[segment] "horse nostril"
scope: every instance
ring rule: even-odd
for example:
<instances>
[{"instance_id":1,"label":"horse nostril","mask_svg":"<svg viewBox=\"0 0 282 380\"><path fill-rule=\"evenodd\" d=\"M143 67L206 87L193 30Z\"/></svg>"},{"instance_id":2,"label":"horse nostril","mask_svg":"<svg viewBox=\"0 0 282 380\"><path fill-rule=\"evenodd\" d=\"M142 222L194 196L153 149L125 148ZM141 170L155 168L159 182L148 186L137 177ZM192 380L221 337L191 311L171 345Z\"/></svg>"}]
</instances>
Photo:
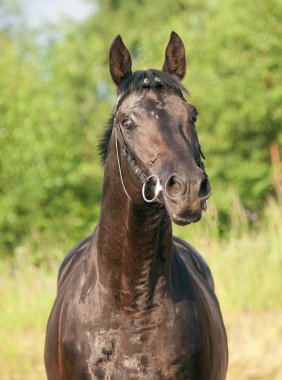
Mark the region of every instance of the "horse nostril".
<instances>
[{"instance_id":1,"label":"horse nostril","mask_svg":"<svg viewBox=\"0 0 282 380\"><path fill-rule=\"evenodd\" d=\"M179 191L181 188L181 183L177 181L177 180L176 176L171 176L169 180L168 181L167 185L175 191Z\"/></svg>"},{"instance_id":2,"label":"horse nostril","mask_svg":"<svg viewBox=\"0 0 282 380\"><path fill-rule=\"evenodd\" d=\"M200 185L199 193L199 197L201 198L206 197L209 195L210 191L210 187L209 182L206 176L202 181Z\"/></svg>"},{"instance_id":3,"label":"horse nostril","mask_svg":"<svg viewBox=\"0 0 282 380\"><path fill-rule=\"evenodd\" d=\"M184 182L176 175L171 175L169 179L167 180L165 188L167 195L172 198L180 194L184 194L186 190L186 186Z\"/></svg>"}]
</instances>

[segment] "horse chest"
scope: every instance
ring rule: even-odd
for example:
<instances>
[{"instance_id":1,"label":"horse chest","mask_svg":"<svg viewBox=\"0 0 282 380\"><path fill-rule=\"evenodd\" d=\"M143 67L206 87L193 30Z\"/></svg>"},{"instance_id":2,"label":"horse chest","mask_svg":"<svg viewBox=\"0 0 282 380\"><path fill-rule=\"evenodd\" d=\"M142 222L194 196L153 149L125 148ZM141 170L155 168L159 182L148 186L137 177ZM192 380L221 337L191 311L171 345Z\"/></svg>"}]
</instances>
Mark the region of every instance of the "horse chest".
<instances>
[{"instance_id":1,"label":"horse chest","mask_svg":"<svg viewBox=\"0 0 282 380\"><path fill-rule=\"evenodd\" d=\"M70 379L107 379L111 380L168 379L190 379L189 375L191 371L192 361L199 349L200 333L197 321L197 311L185 301L180 303L173 308L169 305L156 308L150 312L143 312L130 314L119 311L108 313L106 309L97 314L94 318L90 314L87 319L82 307L76 310L77 315L68 326L64 333L63 357L73 369L69 373L76 373L80 367L80 375Z\"/></svg>"}]
</instances>

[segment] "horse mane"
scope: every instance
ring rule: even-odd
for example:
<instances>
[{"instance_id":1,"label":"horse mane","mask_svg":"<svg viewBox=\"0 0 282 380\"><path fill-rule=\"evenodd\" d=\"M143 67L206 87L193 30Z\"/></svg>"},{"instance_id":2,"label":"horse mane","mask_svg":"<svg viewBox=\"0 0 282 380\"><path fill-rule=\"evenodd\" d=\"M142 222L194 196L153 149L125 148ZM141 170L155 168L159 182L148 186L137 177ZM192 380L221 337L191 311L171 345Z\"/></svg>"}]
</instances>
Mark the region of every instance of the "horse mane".
<instances>
[{"instance_id":1,"label":"horse mane","mask_svg":"<svg viewBox=\"0 0 282 380\"><path fill-rule=\"evenodd\" d=\"M183 86L181 82L174 77L163 71L155 69L148 70L144 70L136 71L123 79L118 89L118 93L119 93L122 100L132 92L147 89L157 91L170 90L176 93L184 99L183 93L189 95L188 90ZM98 146L98 150L100 155L101 163L104 164L107 156L109 142L111 135L113 126L114 116L114 110L109 118L103 135L100 141ZM115 109L120 103L120 99L116 104Z\"/></svg>"}]
</instances>

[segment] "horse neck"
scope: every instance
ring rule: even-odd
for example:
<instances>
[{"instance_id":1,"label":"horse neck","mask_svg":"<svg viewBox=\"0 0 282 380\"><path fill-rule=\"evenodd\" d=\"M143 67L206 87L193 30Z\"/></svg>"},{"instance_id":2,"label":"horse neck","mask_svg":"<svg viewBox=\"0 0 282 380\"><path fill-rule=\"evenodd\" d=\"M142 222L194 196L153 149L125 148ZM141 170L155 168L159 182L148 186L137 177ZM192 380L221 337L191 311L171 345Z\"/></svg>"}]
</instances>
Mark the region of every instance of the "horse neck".
<instances>
[{"instance_id":1,"label":"horse neck","mask_svg":"<svg viewBox=\"0 0 282 380\"><path fill-rule=\"evenodd\" d=\"M166 211L144 205L136 205L127 197L122 186L114 146L109 152L105 167L104 181L102 197L102 204L99 227L97 263L99 282L104 289L110 288L112 294L122 307L129 309L136 309L147 308L155 302L157 297L164 291L166 282L169 281L172 240L172 234L171 223ZM124 167L129 175L133 175L129 168L126 161ZM130 182L125 180L125 184Z\"/></svg>"}]
</instances>

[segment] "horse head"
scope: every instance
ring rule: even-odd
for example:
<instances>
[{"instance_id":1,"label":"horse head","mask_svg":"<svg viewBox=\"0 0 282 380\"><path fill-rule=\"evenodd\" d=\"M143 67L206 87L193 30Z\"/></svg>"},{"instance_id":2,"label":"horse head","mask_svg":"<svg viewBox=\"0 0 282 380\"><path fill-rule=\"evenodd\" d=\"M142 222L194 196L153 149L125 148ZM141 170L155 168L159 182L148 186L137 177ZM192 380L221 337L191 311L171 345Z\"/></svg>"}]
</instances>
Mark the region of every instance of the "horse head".
<instances>
[{"instance_id":1,"label":"horse head","mask_svg":"<svg viewBox=\"0 0 282 380\"><path fill-rule=\"evenodd\" d=\"M110 49L110 70L112 78L117 87L118 95L113 117L113 128L115 132L111 134L116 141L116 152L122 183L125 191L132 200L138 204L151 202L164 205L170 217L175 224L185 225L199 220L203 211L206 207L206 202L210 195L210 184L201 159L203 156L195 127L197 116L197 109L185 99L184 93L189 93L181 83L185 75L186 69L185 49L182 41L176 33L172 32L165 53L165 60L162 70L131 71L131 56L120 36L116 37Z\"/></svg>"}]
</instances>

